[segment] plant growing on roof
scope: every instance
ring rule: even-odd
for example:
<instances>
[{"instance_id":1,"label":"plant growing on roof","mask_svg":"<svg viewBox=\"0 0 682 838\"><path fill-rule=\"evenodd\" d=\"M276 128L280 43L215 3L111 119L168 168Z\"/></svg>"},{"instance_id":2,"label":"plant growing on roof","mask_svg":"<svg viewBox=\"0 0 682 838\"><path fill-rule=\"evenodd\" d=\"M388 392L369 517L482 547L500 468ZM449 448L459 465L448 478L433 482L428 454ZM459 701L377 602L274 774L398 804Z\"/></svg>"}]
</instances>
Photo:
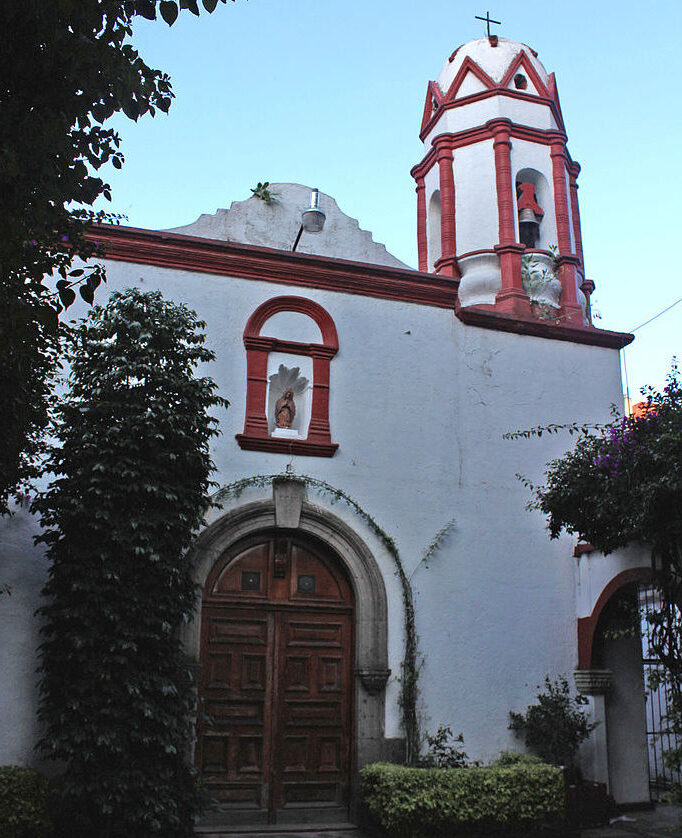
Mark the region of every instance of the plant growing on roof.
<instances>
[{"instance_id":1,"label":"plant growing on roof","mask_svg":"<svg viewBox=\"0 0 682 838\"><path fill-rule=\"evenodd\" d=\"M255 197L263 201L268 205L272 203L279 193L269 190L270 182L258 182L256 187L250 190Z\"/></svg>"}]
</instances>

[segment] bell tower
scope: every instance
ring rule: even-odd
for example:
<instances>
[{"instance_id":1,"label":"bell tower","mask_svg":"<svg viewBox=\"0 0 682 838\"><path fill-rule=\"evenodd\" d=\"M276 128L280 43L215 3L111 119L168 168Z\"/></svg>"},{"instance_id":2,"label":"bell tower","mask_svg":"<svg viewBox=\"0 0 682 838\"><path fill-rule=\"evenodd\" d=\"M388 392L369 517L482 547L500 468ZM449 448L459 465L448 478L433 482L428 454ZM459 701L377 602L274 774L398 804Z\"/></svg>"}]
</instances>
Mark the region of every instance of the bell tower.
<instances>
[{"instance_id":1,"label":"bell tower","mask_svg":"<svg viewBox=\"0 0 682 838\"><path fill-rule=\"evenodd\" d=\"M589 297L594 283L585 279L577 191L578 164L570 157L554 74L548 74L531 47L493 35L460 46L446 62L436 81L429 81L420 134L425 149L423 160L412 169L417 191L419 270L449 276L457 283L461 307L483 307L514 318L536 319L539 305L559 322L574 326L590 325ZM537 281L529 282L529 271Z\"/></svg>"}]
</instances>

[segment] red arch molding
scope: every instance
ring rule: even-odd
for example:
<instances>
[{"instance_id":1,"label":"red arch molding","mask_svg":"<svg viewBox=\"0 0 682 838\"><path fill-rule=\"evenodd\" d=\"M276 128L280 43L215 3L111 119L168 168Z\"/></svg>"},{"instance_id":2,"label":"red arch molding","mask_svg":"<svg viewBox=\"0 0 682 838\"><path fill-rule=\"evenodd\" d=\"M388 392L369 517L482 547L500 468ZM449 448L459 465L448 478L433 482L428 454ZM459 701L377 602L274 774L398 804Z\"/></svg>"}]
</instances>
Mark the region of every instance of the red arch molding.
<instances>
[{"instance_id":1,"label":"red arch molding","mask_svg":"<svg viewBox=\"0 0 682 838\"><path fill-rule=\"evenodd\" d=\"M588 670L592 668L592 657L595 633L600 615L607 603L618 590L629 584L639 582L647 583L652 581L653 575L651 567L638 567L623 571L612 578L602 591L589 617L578 618L577 623L578 649L578 670Z\"/></svg>"},{"instance_id":2,"label":"red arch molding","mask_svg":"<svg viewBox=\"0 0 682 838\"><path fill-rule=\"evenodd\" d=\"M245 421L243 433L235 436L241 449L327 457L332 457L339 446L331 441L329 413L330 363L338 349L338 335L332 318L322 306L306 298L294 296L282 296L268 300L256 309L247 322L243 337L247 355L247 384ZM311 411L307 440L270 437L265 409L268 380L267 367L269 353L278 351L307 356L313 359L313 385ZM261 328L272 316L283 311L293 311L310 317L319 327L323 343L302 343L261 336Z\"/></svg>"}]
</instances>

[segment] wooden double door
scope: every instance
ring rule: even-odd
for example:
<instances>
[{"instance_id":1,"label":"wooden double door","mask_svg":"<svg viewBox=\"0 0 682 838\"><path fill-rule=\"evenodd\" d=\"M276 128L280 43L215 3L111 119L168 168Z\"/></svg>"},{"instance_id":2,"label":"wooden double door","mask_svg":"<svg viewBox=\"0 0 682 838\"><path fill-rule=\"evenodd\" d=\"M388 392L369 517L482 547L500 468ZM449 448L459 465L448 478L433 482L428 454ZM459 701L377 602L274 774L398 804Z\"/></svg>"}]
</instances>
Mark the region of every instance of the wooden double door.
<instances>
[{"instance_id":1,"label":"wooden double door","mask_svg":"<svg viewBox=\"0 0 682 838\"><path fill-rule=\"evenodd\" d=\"M217 563L207 580L202 607L202 628L199 729L197 763L213 801L231 822L283 822L344 820L348 809L352 753L353 669L353 598L351 588L333 555L314 543L290 536L264 535L240 544Z\"/></svg>"}]
</instances>

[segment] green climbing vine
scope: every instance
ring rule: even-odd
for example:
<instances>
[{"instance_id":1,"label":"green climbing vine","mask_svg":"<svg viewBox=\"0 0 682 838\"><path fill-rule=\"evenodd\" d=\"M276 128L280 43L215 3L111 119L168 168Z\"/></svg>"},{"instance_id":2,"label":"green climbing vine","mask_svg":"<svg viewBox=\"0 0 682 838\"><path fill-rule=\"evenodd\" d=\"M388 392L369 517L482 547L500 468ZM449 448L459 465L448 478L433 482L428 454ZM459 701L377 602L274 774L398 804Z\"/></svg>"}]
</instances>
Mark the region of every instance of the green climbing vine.
<instances>
[{"instance_id":1,"label":"green climbing vine","mask_svg":"<svg viewBox=\"0 0 682 838\"><path fill-rule=\"evenodd\" d=\"M422 557L410 574L409 580L412 579L419 567L423 565L428 569L429 562L440 547L445 537L455 525L455 520L451 519L438 531L426 549Z\"/></svg>"},{"instance_id":2,"label":"green climbing vine","mask_svg":"<svg viewBox=\"0 0 682 838\"><path fill-rule=\"evenodd\" d=\"M359 503L344 491L322 480L304 474L281 473L266 475L256 475L241 479L218 490L212 498L217 503L230 499L237 499L247 488L265 488L277 479L293 479L301 481L321 495L330 498L332 505L340 500L359 515L383 544L395 563L397 575L401 584L405 618L405 648L402 669L400 702L406 739L406 760L408 764L415 764L419 755L420 735L417 707L419 664L413 593L410 579L406 573L395 541ZM417 567L431 558L454 523L450 521L436 535L427 548Z\"/></svg>"}]
</instances>

